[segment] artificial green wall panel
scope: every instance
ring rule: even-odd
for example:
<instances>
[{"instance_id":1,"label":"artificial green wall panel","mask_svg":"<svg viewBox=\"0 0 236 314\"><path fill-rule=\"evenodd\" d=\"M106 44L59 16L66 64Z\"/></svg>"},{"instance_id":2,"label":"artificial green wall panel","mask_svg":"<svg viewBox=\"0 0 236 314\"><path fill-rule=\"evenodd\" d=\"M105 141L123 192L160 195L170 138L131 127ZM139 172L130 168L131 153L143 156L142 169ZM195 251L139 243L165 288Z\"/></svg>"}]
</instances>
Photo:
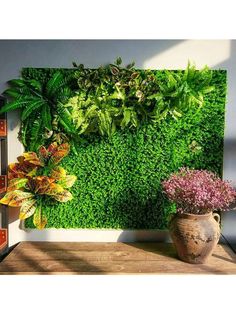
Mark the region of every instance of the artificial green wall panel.
<instances>
[{"instance_id":1,"label":"artificial green wall panel","mask_svg":"<svg viewBox=\"0 0 236 314\"><path fill-rule=\"evenodd\" d=\"M64 159L63 165L69 173L77 175L78 179L71 190L74 197L72 201L60 204L47 201L44 210L48 218L47 228L111 228L134 229L163 229L167 227L168 217L173 208L165 198L161 189L161 181L166 178L173 172L184 166L201 169L208 169L222 175L223 155L224 120L226 89L226 71L214 70L211 84L215 85L215 90L205 96L205 105L201 108L190 108L180 119L175 120L170 116L158 123L148 122L142 122L137 129L117 130L111 138L94 135L86 139L77 147L78 155L72 153ZM54 69L24 69L22 73L24 78L35 78L43 80L47 76L52 74ZM33 228L32 218L26 221L26 227ZM157 71L162 75L163 71Z\"/></svg>"}]
</instances>

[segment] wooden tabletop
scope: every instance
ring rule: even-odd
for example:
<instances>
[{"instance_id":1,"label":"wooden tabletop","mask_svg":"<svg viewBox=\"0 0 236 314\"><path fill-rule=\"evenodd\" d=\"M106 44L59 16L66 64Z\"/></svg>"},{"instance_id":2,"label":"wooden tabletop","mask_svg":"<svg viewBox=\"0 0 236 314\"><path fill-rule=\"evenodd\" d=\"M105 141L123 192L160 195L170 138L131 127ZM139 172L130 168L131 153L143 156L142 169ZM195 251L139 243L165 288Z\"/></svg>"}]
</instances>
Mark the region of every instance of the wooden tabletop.
<instances>
[{"instance_id":1,"label":"wooden tabletop","mask_svg":"<svg viewBox=\"0 0 236 314\"><path fill-rule=\"evenodd\" d=\"M0 264L0 274L70 274L236 274L236 255L227 245L218 245L207 264L197 265L188 264L179 260L173 247L172 244L158 243L85 243L51 242L20 242L12 251Z\"/></svg>"}]
</instances>

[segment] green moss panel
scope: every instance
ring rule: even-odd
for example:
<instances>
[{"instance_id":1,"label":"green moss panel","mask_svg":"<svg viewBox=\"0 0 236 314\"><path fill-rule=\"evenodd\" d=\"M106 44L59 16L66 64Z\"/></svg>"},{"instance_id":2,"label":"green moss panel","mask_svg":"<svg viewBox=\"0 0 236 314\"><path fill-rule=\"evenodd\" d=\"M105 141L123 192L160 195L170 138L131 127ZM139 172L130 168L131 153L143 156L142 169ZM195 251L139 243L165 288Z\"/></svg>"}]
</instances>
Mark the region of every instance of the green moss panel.
<instances>
[{"instance_id":1,"label":"green moss panel","mask_svg":"<svg viewBox=\"0 0 236 314\"><path fill-rule=\"evenodd\" d=\"M213 70L213 83L216 88L212 93L206 95L205 105L200 109L191 109L177 121L170 117L157 124L150 122L141 124L136 130L117 131L111 139L95 136L90 138L78 147L78 155L76 156L72 153L64 159L62 164L70 174L75 174L78 178L76 183L71 190L74 197L72 201L65 203L55 203L47 199L43 208L48 218L47 228L99 228L132 229L166 229L169 215L175 209L166 199L162 192L161 181L165 179L173 172L184 166L200 169L207 169L222 175L223 155L224 121L226 94L226 71L220 70ZM23 76L33 78L43 77L51 73L49 69L24 69ZM25 223L27 228L34 228L31 217Z\"/></svg>"}]
</instances>

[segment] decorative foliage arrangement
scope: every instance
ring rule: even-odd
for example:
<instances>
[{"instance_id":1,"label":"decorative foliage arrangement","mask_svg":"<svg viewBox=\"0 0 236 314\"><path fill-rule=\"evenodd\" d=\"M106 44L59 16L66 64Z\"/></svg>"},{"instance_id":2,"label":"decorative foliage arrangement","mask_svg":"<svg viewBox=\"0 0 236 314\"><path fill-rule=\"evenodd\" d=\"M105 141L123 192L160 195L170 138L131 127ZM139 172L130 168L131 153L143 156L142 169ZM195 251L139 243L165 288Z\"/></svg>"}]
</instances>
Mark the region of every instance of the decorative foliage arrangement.
<instances>
[{"instance_id":1,"label":"decorative foliage arrangement","mask_svg":"<svg viewBox=\"0 0 236 314\"><path fill-rule=\"evenodd\" d=\"M33 225L39 229L43 229L47 223L47 218L43 212L43 205L46 200L46 197L49 197L60 202L66 202L72 199L72 194L65 188L70 188L74 183L77 177L73 175L67 175L65 169L57 165L69 152L69 144L63 144L51 143L47 150L43 145L39 150L38 155L34 152L26 152L21 156L18 157L18 162L9 165L8 178L8 185L7 192L4 197L0 200L0 203L6 205L13 207L20 207L20 214L19 219L24 220L33 215Z\"/></svg>"},{"instance_id":2,"label":"decorative foliage arrangement","mask_svg":"<svg viewBox=\"0 0 236 314\"><path fill-rule=\"evenodd\" d=\"M110 65L96 69L86 69L82 66L77 66L75 71L65 71L56 70L53 74L49 70L49 76L41 80L23 74L23 78L9 81L11 87L2 94L8 97L8 102L0 109L0 113L7 112L17 109L21 109L21 126L20 139L27 150L37 150L39 146L55 140L59 142L71 140L79 142L78 134L97 133L110 136L119 128L137 127L141 122L150 120L158 122L170 114L176 120L191 107L201 107L204 102L204 95L211 92L215 87L211 85L212 73L207 67L199 71L189 64L185 71L162 71L140 70L135 69L133 64L121 68L121 59L118 58L115 65Z\"/></svg>"},{"instance_id":3,"label":"decorative foliage arrangement","mask_svg":"<svg viewBox=\"0 0 236 314\"><path fill-rule=\"evenodd\" d=\"M170 201L174 202L177 207L177 212L183 213L200 214L205 214L217 210L226 211L231 203L236 199L236 192L230 184L229 182L222 180L212 172L204 170L191 170L187 168L183 168L178 172L171 175L170 178L162 183L164 190Z\"/></svg>"},{"instance_id":4,"label":"decorative foliage arrangement","mask_svg":"<svg viewBox=\"0 0 236 314\"><path fill-rule=\"evenodd\" d=\"M74 198L68 203L56 204L46 196L44 203L44 212L48 218L47 227L66 228L129 228L140 229L157 228L162 229L166 227L169 213L175 209L163 194L161 182L183 166L199 169L207 169L221 175L223 158L224 115L226 91L226 72L221 70L211 70L206 67L202 70L196 70L190 63L185 71L149 70L135 69L133 64L123 68L119 58L116 63L96 69L87 69L82 66L74 64L74 69L44 69L26 68L22 70L22 78L5 93L7 101L0 111L5 112L17 108L21 109L22 120L20 138L27 151L37 151L40 146L55 142L59 144L69 142L71 147L71 153L62 162L62 167L79 178L71 189ZM32 88L27 98L19 84L32 85L32 80L34 88L41 86L41 94L32 97ZM32 216L26 220L26 227L34 227ZM29 99L36 103L38 97L43 100L37 103L39 107L26 103ZM43 111L46 103L49 108L47 118Z\"/></svg>"}]
</instances>

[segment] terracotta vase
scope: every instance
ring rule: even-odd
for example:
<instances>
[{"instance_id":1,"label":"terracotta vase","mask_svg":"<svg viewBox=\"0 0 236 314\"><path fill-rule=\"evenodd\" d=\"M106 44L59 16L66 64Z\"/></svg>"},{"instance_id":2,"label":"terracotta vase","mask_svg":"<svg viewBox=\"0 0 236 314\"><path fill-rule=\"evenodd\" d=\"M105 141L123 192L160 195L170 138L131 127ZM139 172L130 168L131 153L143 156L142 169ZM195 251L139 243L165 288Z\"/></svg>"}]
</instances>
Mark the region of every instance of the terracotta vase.
<instances>
[{"instance_id":1,"label":"terracotta vase","mask_svg":"<svg viewBox=\"0 0 236 314\"><path fill-rule=\"evenodd\" d=\"M180 259L186 262L196 264L202 264L207 262L207 260L211 255L219 240L220 234L220 228L219 224L220 220L220 216L216 213L210 213L202 215L186 214L178 214L174 214L170 222L169 227L171 237Z\"/></svg>"}]
</instances>

